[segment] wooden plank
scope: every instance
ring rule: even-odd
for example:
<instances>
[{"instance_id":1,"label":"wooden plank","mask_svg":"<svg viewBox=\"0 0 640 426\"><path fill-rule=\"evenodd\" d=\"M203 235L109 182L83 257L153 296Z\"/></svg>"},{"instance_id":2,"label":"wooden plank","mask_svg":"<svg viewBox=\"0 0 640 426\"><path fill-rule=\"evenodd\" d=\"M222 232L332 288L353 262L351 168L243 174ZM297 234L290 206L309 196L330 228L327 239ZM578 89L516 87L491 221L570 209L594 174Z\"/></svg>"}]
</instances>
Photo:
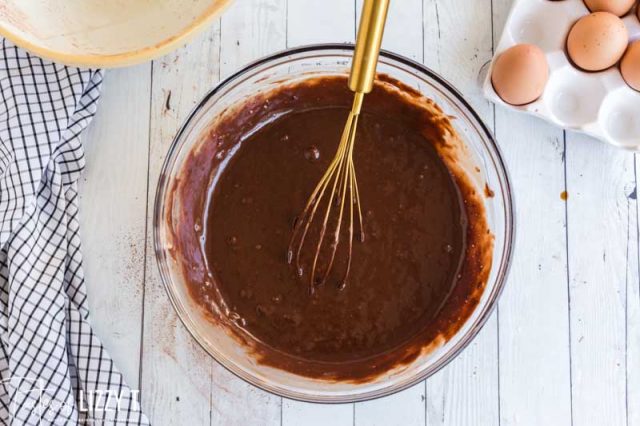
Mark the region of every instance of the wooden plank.
<instances>
[{"instance_id":1,"label":"wooden plank","mask_svg":"<svg viewBox=\"0 0 640 426\"><path fill-rule=\"evenodd\" d=\"M423 43L423 0L405 0L401 2L390 1L389 10L383 40L382 48L408 57L416 61L421 62L424 54ZM363 0L356 0L356 22L359 23Z\"/></svg>"},{"instance_id":2,"label":"wooden plank","mask_svg":"<svg viewBox=\"0 0 640 426\"><path fill-rule=\"evenodd\" d=\"M286 45L286 0L266 0L258 3L245 1L235 2L221 18L220 75L222 80L248 63L268 54L284 49ZM280 425L281 415L281 398L263 391L232 375L217 363L213 361L212 387L211 404L212 402L211 424L229 426L235 425L240 426L257 424L264 425Z\"/></svg>"},{"instance_id":3,"label":"wooden plank","mask_svg":"<svg viewBox=\"0 0 640 426\"><path fill-rule=\"evenodd\" d=\"M405 426L424 425L426 420L426 412L425 383L422 382L404 391L388 397L356 404L354 416L355 425L385 425L400 425ZM401 2L391 2L383 42L383 48L406 56L414 60L421 61L423 57L423 33L422 0L405 0ZM356 22L359 22L363 0L356 0Z\"/></svg>"},{"instance_id":4,"label":"wooden plank","mask_svg":"<svg viewBox=\"0 0 640 426\"><path fill-rule=\"evenodd\" d=\"M571 424L570 365L566 246L566 207L560 196L565 187L564 166L564 140L562 131L539 120L509 111L502 107L496 107L496 136L504 151L512 177L517 207L517 235L516 250L509 280L499 306L500 415L502 425L531 424ZM494 15L494 41L498 42L512 2L505 0L493 1Z\"/></svg>"},{"instance_id":5,"label":"wooden plank","mask_svg":"<svg viewBox=\"0 0 640 426\"><path fill-rule=\"evenodd\" d=\"M287 43L289 47L315 43L338 42L354 42L355 36L355 3L342 0L327 0L323 1L307 0L288 1L287 28ZM284 400L282 407L282 425L289 426L308 425L308 426L329 424L333 426L353 425L354 404L340 405L318 405L288 400Z\"/></svg>"},{"instance_id":6,"label":"wooden plank","mask_svg":"<svg viewBox=\"0 0 640 426\"><path fill-rule=\"evenodd\" d=\"M449 426L454 425L466 426L471 425L498 425L498 392L497 351L496 333L497 327L495 314L488 320L483 329L467 348L453 361L449 365L427 380L427 425Z\"/></svg>"},{"instance_id":7,"label":"wooden plank","mask_svg":"<svg viewBox=\"0 0 640 426\"><path fill-rule=\"evenodd\" d=\"M298 426L302 425L307 426L353 426L354 404L327 405L306 403L285 399L284 398L282 408L282 426Z\"/></svg>"},{"instance_id":8,"label":"wooden plank","mask_svg":"<svg viewBox=\"0 0 640 426\"><path fill-rule=\"evenodd\" d=\"M425 382L423 381L408 389L390 396L370 401L355 404L354 421L355 425L370 426L393 426L391 425L404 426L425 425L426 419L426 411Z\"/></svg>"},{"instance_id":9,"label":"wooden plank","mask_svg":"<svg viewBox=\"0 0 640 426\"><path fill-rule=\"evenodd\" d=\"M574 425L606 424L613 426L628 424L626 413L627 397L626 393L627 297L629 262L628 240L631 234L637 234L637 229L630 229L631 208L628 196L635 189L634 154L615 149L582 136L567 135L567 189L569 194L568 205L568 259L569 263L573 415ZM630 400L629 405L638 403Z\"/></svg>"},{"instance_id":10,"label":"wooden plank","mask_svg":"<svg viewBox=\"0 0 640 426\"><path fill-rule=\"evenodd\" d=\"M509 280L499 305L500 379L500 398L502 425L529 424L571 424L570 367L565 215L565 204L560 195L565 190L563 159L564 147L563 132L537 120L500 108L496 112L496 136L501 140L510 169L517 200L517 245Z\"/></svg>"},{"instance_id":11,"label":"wooden plank","mask_svg":"<svg viewBox=\"0 0 640 426\"><path fill-rule=\"evenodd\" d=\"M424 64L440 74L465 95L465 99L469 100L484 120L488 123L492 123L492 107L489 102L484 99L477 78L481 68L492 56L492 21L491 6L488 0L470 2L463 0L424 0Z\"/></svg>"},{"instance_id":12,"label":"wooden plank","mask_svg":"<svg viewBox=\"0 0 640 426\"><path fill-rule=\"evenodd\" d=\"M258 425L263 426L280 425L281 417L281 406L282 398L266 392L245 382L228 371L217 362L213 361L212 370L211 403L211 425L234 426Z\"/></svg>"},{"instance_id":13,"label":"wooden plank","mask_svg":"<svg viewBox=\"0 0 640 426\"><path fill-rule=\"evenodd\" d=\"M627 425L640 425L640 404L636 403L640 398L640 267L640 221L638 203L638 171L640 167L640 159L636 153L634 166L635 185L632 191L628 192L629 205L631 212L629 228L628 246L627 279L626 297L627 311L627 332L627 352L626 356L627 368L627 394L626 398L627 414Z\"/></svg>"},{"instance_id":14,"label":"wooden plank","mask_svg":"<svg viewBox=\"0 0 640 426\"><path fill-rule=\"evenodd\" d=\"M102 97L96 117L83 137L86 160L86 170L80 182L80 214L85 272L92 325L130 386L137 388L140 364L146 209L149 99L150 89L150 64L110 71L105 74Z\"/></svg>"},{"instance_id":15,"label":"wooden plank","mask_svg":"<svg viewBox=\"0 0 640 426\"><path fill-rule=\"evenodd\" d=\"M341 0L327 0L323 1L309 0L288 1L287 28L287 46L292 47L309 44L336 42L353 43L355 39L355 7L354 2Z\"/></svg>"},{"instance_id":16,"label":"wooden plank","mask_svg":"<svg viewBox=\"0 0 640 426\"><path fill-rule=\"evenodd\" d=\"M154 253L151 228L155 191L161 167L168 149L178 128L197 101L219 80L219 66L220 28L217 22L210 29L199 36L186 47L155 61L153 65L151 108L151 128L149 152L148 228L147 237L145 299L142 364L142 404L154 424L174 425L178 424L203 425L210 423L211 375L212 362L209 356L196 344L177 317L168 299L160 279Z\"/></svg>"},{"instance_id":17,"label":"wooden plank","mask_svg":"<svg viewBox=\"0 0 640 426\"><path fill-rule=\"evenodd\" d=\"M287 42L287 0L262 0L258 2L235 2L221 18L221 57L220 72L223 79L248 63L267 55L285 49Z\"/></svg>"},{"instance_id":18,"label":"wooden plank","mask_svg":"<svg viewBox=\"0 0 640 426\"><path fill-rule=\"evenodd\" d=\"M261 0L256 2L246 1L241 1L233 3L221 19L221 59L220 72L223 79L246 64L269 54L285 49L287 44L287 0Z\"/></svg>"},{"instance_id":19,"label":"wooden plank","mask_svg":"<svg viewBox=\"0 0 640 426\"><path fill-rule=\"evenodd\" d=\"M482 98L477 83L477 75L482 66L492 56L491 9L488 2L470 2L463 0L424 0L424 63L442 75L459 89L471 103L486 122L491 123L493 116L489 104ZM498 425L498 379L497 328L494 314L470 346L444 369L427 380L426 392L427 398L426 416L428 425Z\"/></svg>"}]
</instances>

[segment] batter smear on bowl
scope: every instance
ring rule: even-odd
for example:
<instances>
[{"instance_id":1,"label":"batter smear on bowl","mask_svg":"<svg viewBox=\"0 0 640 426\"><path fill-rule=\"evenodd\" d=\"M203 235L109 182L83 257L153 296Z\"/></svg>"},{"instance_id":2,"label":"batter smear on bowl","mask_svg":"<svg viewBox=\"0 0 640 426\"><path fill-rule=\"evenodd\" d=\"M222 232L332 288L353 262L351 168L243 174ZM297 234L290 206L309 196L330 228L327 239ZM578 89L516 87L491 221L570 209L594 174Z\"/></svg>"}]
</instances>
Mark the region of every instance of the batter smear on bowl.
<instances>
[{"instance_id":1,"label":"batter smear on bowl","mask_svg":"<svg viewBox=\"0 0 640 426\"><path fill-rule=\"evenodd\" d=\"M296 218L334 154L353 98L344 77L334 76L299 81L253 97L223 115L210 128L199 147L190 153L171 195L181 203L181 219L173 219L174 245L192 296L211 314L211 320L224 326L249 348L258 361L302 376L362 383L409 362L454 335L477 306L489 275L493 240L486 219L482 194L457 165L462 146L449 120L432 101L382 75L363 105L354 154L363 213L365 241L354 240L351 270L346 285L340 286L344 265L338 264L327 280L310 294L307 272L287 263L287 249ZM345 262L345 257L338 255L336 262Z\"/></svg>"}]
</instances>

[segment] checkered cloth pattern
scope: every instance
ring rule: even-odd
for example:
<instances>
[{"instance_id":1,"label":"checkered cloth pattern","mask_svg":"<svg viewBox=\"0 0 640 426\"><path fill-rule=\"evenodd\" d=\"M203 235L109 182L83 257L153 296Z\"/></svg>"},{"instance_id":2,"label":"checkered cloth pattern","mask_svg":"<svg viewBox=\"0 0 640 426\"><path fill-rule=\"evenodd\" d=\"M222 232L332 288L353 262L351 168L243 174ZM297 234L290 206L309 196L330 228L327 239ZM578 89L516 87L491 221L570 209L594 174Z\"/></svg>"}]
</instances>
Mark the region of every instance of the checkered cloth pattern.
<instances>
[{"instance_id":1,"label":"checkered cloth pattern","mask_svg":"<svg viewBox=\"0 0 640 426\"><path fill-rule=\"evenodd\" d=\"M138 393L129 389L89 325L79 232L77 181L85 164L80 135L95 114L103 75L101 71L76 69L47 62L18 49L8 41L0 39L0 381L0 423L15 425L45 425L102 424L143 425L150 424L140 410Z\"/></svg>"}]
</instances>

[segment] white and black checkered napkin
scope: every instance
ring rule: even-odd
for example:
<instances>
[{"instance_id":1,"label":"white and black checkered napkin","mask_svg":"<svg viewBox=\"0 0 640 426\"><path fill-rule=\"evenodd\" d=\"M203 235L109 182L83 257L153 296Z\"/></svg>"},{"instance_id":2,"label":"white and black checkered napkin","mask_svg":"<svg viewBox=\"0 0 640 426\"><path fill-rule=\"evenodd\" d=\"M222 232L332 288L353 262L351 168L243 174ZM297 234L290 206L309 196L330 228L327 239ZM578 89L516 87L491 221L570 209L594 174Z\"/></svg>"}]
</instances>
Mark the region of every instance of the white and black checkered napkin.
<instances>
[{"instance_id":1,"label":"white and black checkered napkin","mask_svg":"<svg viewBox=\"0 0 640 426\"><path fill-rule=\"evenodd\" d=\"M0 423L17 425L118 424L150 424L140 410L137 393L129 389L89 326L79 233L77 201L77 180L84 165L83 149L78 136L94 116L102 78L101 71L81 70L46 62L19 49L6 40L0 39L0 378Z\"/></svg>"}]
</instances>

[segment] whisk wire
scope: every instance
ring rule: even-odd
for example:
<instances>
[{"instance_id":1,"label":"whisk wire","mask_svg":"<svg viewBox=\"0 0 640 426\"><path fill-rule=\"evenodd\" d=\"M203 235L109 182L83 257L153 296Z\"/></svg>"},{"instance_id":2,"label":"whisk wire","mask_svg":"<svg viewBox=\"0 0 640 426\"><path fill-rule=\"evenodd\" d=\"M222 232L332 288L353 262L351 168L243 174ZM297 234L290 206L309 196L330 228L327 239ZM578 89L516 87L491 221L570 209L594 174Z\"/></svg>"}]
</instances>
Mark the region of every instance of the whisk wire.
<instances>
[{"instance_id":1,"label":"whisk wire","mask_svg":"<svg viewBox=\"0 0 640 426\"><path fill-rule=\"evenodd\" d=\"M346 148L341 150L337 172L328 179L333 182L331 193L326 202L327 206L321 228L318 243L317 243L311 270L310 284L312 289L316 287L315 276L318 259L324 240L326 232L328 220L333 206L335 202L336 189L338 185L342 171L345 165L343 159L344 159ZM337 222L339 227L341 219ZM316 284L320 285L321 283Z\"/></svg>"},{"instance_id":2,"label":"whisk wire","mask_svg":"<svg viewBox=\"0 0 640 426\"><path fill-rule=\"evenodd\" d=\"M311 195L308 200L304 210L296 222L289 246L288 259L290 264L293 251L293 247L298 235L299 229L303 229L299 244L296 253L296 268L300 276L302 272L300 257L308 231L329 183L336 168L341 163L341 159L343 154L344 148L341 143L338 149L337 153ZM304 223L304 227L299 226ZM304 220L308 217L308 220Z\"/></svg>"},{"instance_id":3,"label":"whisk wire","mask_svg":"<svg viewBox=\"0 0 640 426\"><path fill-rule=\"evenodd\" d=\"M342 162L342 167L338 172L336 179L338 186L341 190L338 199L340 203L340 208L335 230L333 236L333 240L331 243L331 251L330 258L323 277L318 286L325 283L333 266L340 239L339 239L342 224L345 205L347 199L346 194L348 186L352 190L353 181L351 180L352 160L352 155L358 119L358 115L354 115L350 128L346 146L346 161ZM314 262L314 272L315 270L315 261L319 256L321 247L324 240L322 236L317 247ZM327 223L329 208L323 224L323 230ZM344 287L344 283L346 279L346 274L345 276L339 287ZM350 198L350 204L352 204L352 199ZM331 198L328 203L331 204Z\"/></svg>"},{"instance_id":4,"label":"whisk wire","mask_svg":"<svg viewBox=\"0 0 640 426\"><path fill-rule=\"evenodd\" d=\"M360 241L363 242L365 241L365 235L363 221L363 217L361 209L360 197L357 182L355 167L352 160L351 166L352 172L353 185L355 196L354 203L356 204L358 212L359 223L360 237Z\"/></svg>"},{"instance_id":5,"label":"whisk wire","mask_svg":"<svg viewBox=\"0 0 640 426\"><path fill-rule=\"evenodd\" d=\"M319 208L327 193L326 205L310 270L310 293L314 292L316 287L325 283L328 278L334 263L339 244L345 207L348 199L350 208L349 218L350 222L349 229L348 256L346 270L339 287L344 288L350 270L353 247L353 235L354 203L358 209L361 241L364 235L361 210L359 204L360 200L353 161L353 152L358 119L364 95L363 93L356 93L336 154L309 198L302 213L294 225L294 230L289 245L287 256L289 264L293 262L293 254L296 243L295 263L298 274L303 276L303 271L301 263L301 254L311 227ZM330 247L329 260L320 281L316 283L316 277L319 258L325 243L325 238L329 221L334 204L339 205L339 212L333 235L329 241ZM330 185L332 190L326 192Z\"/></svg>"}]
</instances>

